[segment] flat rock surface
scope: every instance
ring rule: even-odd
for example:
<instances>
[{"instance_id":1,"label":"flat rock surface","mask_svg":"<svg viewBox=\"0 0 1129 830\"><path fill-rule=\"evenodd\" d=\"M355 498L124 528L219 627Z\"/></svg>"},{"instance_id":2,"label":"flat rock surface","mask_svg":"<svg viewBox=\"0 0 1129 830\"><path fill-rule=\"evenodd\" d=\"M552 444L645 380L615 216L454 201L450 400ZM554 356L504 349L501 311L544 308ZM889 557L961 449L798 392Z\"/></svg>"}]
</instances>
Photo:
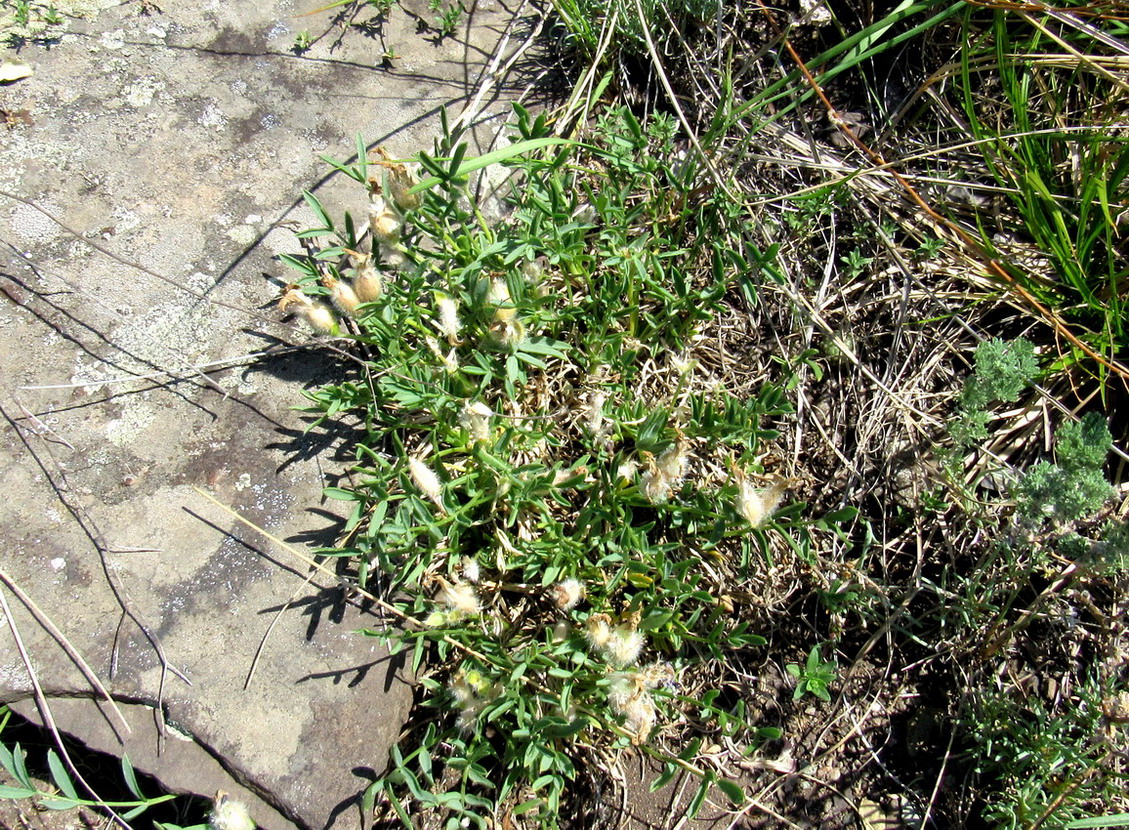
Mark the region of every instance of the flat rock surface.
<instances>
[{"instance_id":1,"label":"flat rock surface","mask_svg":"<svg viewBox=\"0 0 1129 830\"><path fill-rule=\"evenodd\" d=\"M349 159L357 132L400 158L431 147L440 107L457 115L473 102L481 153L533 73L521 52L536 21L527 9L480 2L450 38L419 30L436 17L425 1L406 0L383 20L349 5L351 27L334 21L333 11L298 17L319 4L162 1L119 5L69 25L52 44L27 43L19 52L35 75L2 89L7 128L0 130L0 407L0 569L40 610L39 621L9 589L2 589L23 646L61 727L100 748L123 752L171 786L208 795L242 786L263 826L357 827L359 794L382 771L411 704L409 680L377 641L354 632L381 621L347 603L333 579L307 581L303 561L203 497L196 488L302 552L334 542L342 523L320 491L344 470L347 429L304 431L301 391L348 376L350 365L300 329L280 322L272 303L289 277L277 254L302 252L294 232L314 221L300 194L310 189L334 209L364 210L364 193L327 174L319 153ZM36 716L29 673L6 624L0 651L0 697ZM127 710L132 736L107 707L94 707L90 682L46 630L47 616ZM299 55L291 48L304 30L310 47ZM186 737L205 757L180 751Z\"/></svg>"}]
</instances>

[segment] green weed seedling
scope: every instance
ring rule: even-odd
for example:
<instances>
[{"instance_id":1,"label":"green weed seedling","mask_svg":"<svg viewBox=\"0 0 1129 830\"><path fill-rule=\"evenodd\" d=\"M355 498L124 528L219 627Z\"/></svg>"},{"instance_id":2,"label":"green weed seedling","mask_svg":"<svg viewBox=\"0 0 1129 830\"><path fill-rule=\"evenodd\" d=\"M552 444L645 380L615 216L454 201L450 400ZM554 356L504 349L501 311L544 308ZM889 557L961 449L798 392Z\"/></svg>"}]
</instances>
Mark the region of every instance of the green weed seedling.
<instances>
[{"instance_id":1,"label":"green weed seedling","mask_svg":"<svg viewBox=\"0 0 1129 830\"><path fill-rule=\"evenodd\" d=\"M1115 815L1103 820L1108 823L1091 822L1094 806L1122 793L1124 779L1101 768L1109 758L1110 749L1100 736L1107 727L1103 720L1103 700L1113 691L1108 684L1089 678L1069 699L1056 706L1034 696L1025 699L1000 690L983 690L964 720L977 747L976 772L998 783L998 795L985 805L983 817L991 826L1011 828L1038 826L1062 828L1124 826Z\"/></svg>"},{"instance_id":2,"label":"green weed seedling","mask_svg":"<svg viewBox=\"0 0 1129 830\"><path fill-rule=\"evenodd\" d=\"M835 681L837 665L834 661L822 661L822 647L818 645L812 647L803 666L796 664L788 664L784 667L788 673L798 681L792 698L798 700L806 694L810 694L826 702L831 700L829 689L831 683Z\"/></svg>"},{"instance_id":3,"label":"green weed seedling","mask_svg":"<svg viewBox=\"0 0 1129 830\"><path fill-rule=\"evenodd\" d=\"M694 725L704 718L750 750L779 731L748 722L743 703L705 706L710 673L764 642L732 595L777 548L804 552L811 539L799 505L782 506L786 485L756 463L776 434L765 421L791 411L780 388L769 384L739 397L726 392L698 365L693 346L739 275L728 245L730 216L719 202L687 200L697 181L692 164L674 174L659 152L669 150L673 121L659 117L644 125L624 109L602 118L589 145L548 136L545 121L516 106L515 144L474 160L449 127L433 153L419 154L419 175L358 139L356 163L329 162L359 185L367 220L333 216L311 193L306 198L318 221L304 232L308 253L282 257L298 274L280 304L318 332L350 338L363 367L357 376L307 394L312 429L328 418L350 418L363 427L348 485L325 491L351 507L341 544L322 553L349 561L361 586L380 594L407 622L403 627L367 631L406 653L425 693L412 730L393 752L393 771L368 789L365 806L381 804L408 825L422 812L467 826L484 826L508 814L554 827L573 780L601 774L591 758L633 746L658 757L669 775L698 774L697 807L714 785L737 803L742 789L695 765ZM472 174L492 162L512 169L503 220L489 222Z\"/></svg>"},{"instance_id":4,"label":"green weed seedling","mask_svg":"<svg viewBox=\"0 0 1129 830\"><path fill-rule=\"evenodd\" d=\"M429 10L435 13L433 28L441 38L449 37L455 33L465 10L460 0L451 1L447 0L429 0Z\"/></svg>"},{"instance_id":5,"label":"green weed seedling","mask_svg":"<svg viewBox=\"0 0 1129 830\"><path fill-rule=\"evenodd\" d=\"M296 34L292 49L295 53L300 55L309 50L313 42L312 36L309 30L304 30Z\"/></svg>"}]
</instances>

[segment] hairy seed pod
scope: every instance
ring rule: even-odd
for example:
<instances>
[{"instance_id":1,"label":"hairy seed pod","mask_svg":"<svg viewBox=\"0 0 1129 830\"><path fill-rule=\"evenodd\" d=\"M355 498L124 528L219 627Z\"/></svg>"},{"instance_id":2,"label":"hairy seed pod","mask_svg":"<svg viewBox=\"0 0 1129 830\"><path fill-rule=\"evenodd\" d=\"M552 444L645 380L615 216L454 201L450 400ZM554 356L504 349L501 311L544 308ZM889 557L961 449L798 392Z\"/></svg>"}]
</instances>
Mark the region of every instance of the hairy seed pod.
<instances>
[{"instance_id":1,"label":"hairy seed pod","mask_svg":"<svg viewBox=\"0 0 1129 830\"><path fill-rule=\"evenodd\" d=\"M408 459L410 476L417 487L425 496L443 510L442 495L442 484L440 478L429 466L419 459L413 456Z\"/></svg>"},{"instance_id":2,"label":"hairy seed pod","mask_svg":"<svg viewBox=\"0 0 1129 830\"><path fill-rule=\"evenodd\" d=\"M360 300L350 285L346 282L330 276L324 276L321 281L323 285L328 291L332 303L341 313L351 317L355 317Z\"/></svg>"},{"instance_id":3,"label":"hairy seed pod","mask_svg":"<svg viewBox=\"0 0 1129 830\"><path fill-rule=\"evenodd\" d=\"M473 585L461 582L452 584L442 577L435 577L441 588L434 599L456 613L465 616L472 616L478 614L481 610L481 605L476 591Z\"/></svg>"},{"instance_id":4,"label":"hairy seed pod","mask_svg":"<svg viewBox=\"0 0 1129 830\"><path fill-rule=\"evenodd\" d=\"M550 595L557 608L562 611L567 611L575 607L585 597L585 590L583 584L577 579L566 579L552 586L550 590Z\"/></svg>"},{"instance_id":5,"label":"hairy seed pod","mask_svg":"<svg viewBox=\"0 0 1129 830\"><path fill-rule=\"evenodd\" d=\"M358 299L363 303L372 302L380 298L383 292L383 280L380 273L375 266L372 254L359 254L352 251L348 251L349 256L355 272L353 283L353 288Z\"/></svg>"},{"instance_id":6,"label":"hairy seed pod","mask_svg":"<svg viewBox=\"0 0 1129 830\"><path fill-rule=\"evenodd\" d=\"M380 245L392 245L399 241L403 223L395 208L388 204L382 196L374 196L369 207L369 223L374 237Z\"/></svg>"}]
</instances>

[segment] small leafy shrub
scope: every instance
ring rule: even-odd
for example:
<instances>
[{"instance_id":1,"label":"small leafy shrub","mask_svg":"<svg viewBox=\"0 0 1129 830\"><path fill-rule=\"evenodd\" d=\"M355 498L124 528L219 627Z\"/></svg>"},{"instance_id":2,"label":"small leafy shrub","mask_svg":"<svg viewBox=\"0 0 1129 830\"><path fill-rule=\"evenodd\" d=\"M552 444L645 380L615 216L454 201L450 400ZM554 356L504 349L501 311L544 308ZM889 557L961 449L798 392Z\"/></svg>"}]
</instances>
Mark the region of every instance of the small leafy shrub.
<instances>
[{"instance_id":1,"label":"small leafy shrub","mask_svg":"<svg viewBox=\"0 0 1129 830\"><path fill-rule=\"evenodd\" d=\"M134 798L126 801L104 801L82 796L66 764L53 749L48 749L46 757L49 772L56 789L52 791L41 789L28 771L26 751L17 742L12 748L0 742L0 765L15 783L11 785L0 785L0 799L23 800L33 802L37 808L55 811L69 810L79 807L108 808L127 821L137 818L153 807L171 800L177 796L166 794L150 798L142 794L134 768L126 756L122 757L120 763L123 780ZM0 705L0 733L11 719L11 710Z\"/></svg>"},{"instance_id":2,"label":"small leafy shrub","mask_svg":"<svg viewBox=\"0 0 1129 830\"><path fill-rule=\"evenodd\" d=\"M454 34L464 14L465 10L462 4L459 0L452 2L448 0L429 0L429 10L435 14L432 27L441 39Z\"/></svg>"},{"instance_id":3,"label":"small leafy shrub","mask_svg":"<svg viewBox=\"0 0 1129 830\"><path fill-rule=\"evenodd\" d=\"M990 417L990 407L997 402L1016 402L1022 391L1038 371L1033 344L1022 337L1009 342L994 337L977 345L974 357L974 372L966 380L959 399L959 408L954 422L950 427L951 436L959 447L967 447L988 437L987 423Z\"/></svg>"},{"instance_id":4,"label":"small leafy shrub","mask_svg":"<svg viewBox=\"0 0 1129 830\"><path fill-rule=\"evenodd\" d=\"M435 155L419 154L424 181L384 154L372 161L358 138L358 164L330 163L367 189L368 221L359 226L350 212L338 223L311 193L305 196L320 224L302 233L308 253L283 257L300 275L279 303L320 332L351 337L363 368L356 379L308 393L314 421L352 416L364 427L347 487L329 488L326 495L352 504L342 545L322 553L353 562L360 585L378 591L406 624L367 632L409 650L430 713L393 753L393 771L368 790L368 806L380 796L408 827L420 811L462 826L484 826L504 815L555 825L569 782L602 766L582 761L635 745L663 760L662 784L683 769L700 775L694 810L714 783L736 802L742 789L694 766L695 732L706 725L750 749L779 731L747 722L743 700L728 701L702 679L764 640L743 617L754 569L782 550L809 557L814 532L835 531L827 520L804 525L798 504L782 508L787 483L757 463L776 433L765 421L789 411L782 390L767 383L751 396L731 396L697 361L699 333L739 275L727 238L724 204L687 200L696 183L693 164L670 168L673 122L658 115L645 126L624 109L603 118L590 145L547 137L545 123L517 107L517 144L475 160L447 129ZM511 167L504 220L491 222L468 174L494 161ZM826 690L824 665L807 681L813 694ZM659 733L681 747L675 755L656 746Z\"/></svg>"},{"instance_id":5,"label":"small leafy shrub","mask_svg":"<svg viewBox=\"0 0 1129 830\"><path fill-rule=\"evenodd\" d=\"M8 45L16 47L27 41L48 40L52 35L54 29L64 23L64 19L54 4L37 2L30 0L0 0L0 34Z\"/></svg>"},{"instance_id":6,"label":"small leafy shrub","mask_svg":"<svg viewBox=\"0 0 1129 830\"><path fill-rule=\"evenodd\" d=\"M1114 491L1101 470L1112 445L1112 438L1105 419L1100 413L1089 412L1080 421L1064 423L1056 432L1056 463L1040 461L1027 470L1019 481L1016 491L1020 515L1029 522L1037 523L1047 519L1059 523L1080 520L1098 511Z\"/></svg>"}]
</instances>

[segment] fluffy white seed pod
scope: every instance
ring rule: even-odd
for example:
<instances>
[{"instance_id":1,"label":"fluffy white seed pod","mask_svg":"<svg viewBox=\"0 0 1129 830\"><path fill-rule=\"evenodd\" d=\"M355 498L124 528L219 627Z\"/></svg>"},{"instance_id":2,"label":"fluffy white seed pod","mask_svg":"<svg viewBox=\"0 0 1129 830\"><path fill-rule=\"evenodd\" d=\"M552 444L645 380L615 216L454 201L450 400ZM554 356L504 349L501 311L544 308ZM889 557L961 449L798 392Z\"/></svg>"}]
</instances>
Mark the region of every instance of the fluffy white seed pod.
<instances>
[{"instance_id":1,"label":"fluffy white seed pod","mask_svg":"<svg viewBox=\"0 0 1129 830\"><path fill-rule=\"evenodd\" d=\"M550 590L550 595L557 608L562 611L566 611L575 607L585 597L585 587L578 579L566 579L552 586Z\"/></svg>"},{"instance_id":2,"label":"fluffy white seed pod","mask_svg":"<svg viewBox=\"0 0 1129 830\"><path fill-rule=\"evenodd\" d=\"M671 482L658 468L654 458L647 458L647 469L640 478L640 485L644 496L651 504L660 504L668 501L672 493Z\"/></svg>"},{"instance_id":3,"label":"fluffy white seed pod","mask_svg":"<svg viewBox=\"0 0 1129 830\"><path fill-rule=\"evenodd\" d=\"M601 649L608 643L611 633L610 618L605 614L594 614L586 621L584 634L587 641L593 649Z\"/></svg>"},{"instance_id":4,"label":"fluffy white seed pod","mask_svg":"<svg viewBox=\"0 0 1129 830\"><path fill-rule=\"evenodd\" d=\"M332 335L337 335L340 331L337 318L329 308L316 302L300 314L317 333Z\"/></svg>"},{"instance_id":5,"label":"fluffy white seed pod","mask_svg":"<svg viewBox=\"0 0 1129 830\"><path fill-rule=\"evenodd\" d=\"M638 472L638 462L634 460L629 460L622 463L617 467L616 474L618 480L629 483L633 482Z\"/></svg>"},{"instance_id":6,"label":"fluffy white seed pod","mask_svg":"<svg viewBox=\"0 0 1129 830\"><path fill-rule=\"evenodd\" d=\"M498 346L513 351L525 340L526 328L521 321L515 318L496 320L488 329L490 336Z\"/></svg>"},{"instance_id":7,"label":"fluffy white seed pod","mask_svg":"<svg viewBox=\"0 0 1129 830\"><path fill-rule=\"evenodd\" d=\"M399 241L402 229L403 222L397 211L381 195L373 195L369 208L369 224L374 237L380 245L392 245Z\"/></svg>"},{"instance_id":8,"label":"fluffy white seed pod","mask_svg":"<svg viewBox=\"0 0 1129 830\"><path fill-rule=\"evenodd\" d=\"M608 700L613 712L625 718L624 728L631 736L632 742L637 745L645 741L655 725L657 714L651 696L646 690L644 681L640 674L633 672L617 672L612 675L608 690Z\"/></svg>"},{"instance_id":9,"label":"fluffy white seed pod","mask_svg":"<svg viewBox=\"0 0 1129 830\"><path fill-rule=\"evenodd\" d=\"M777 482L766 488L757 488L744 475L738 473L738 492L735 506L739 514L743 516L753 528L759 528L779 506L783 498L786 488L784 482Z\"/></svg>"},{"instance_id":10,"label":"fluffy white seed pod","mask_svg":"<svg viewBox=\"0 0 1129 830\"><path fill-rule=\"evenodd\" d=\"M410 190L417 182L413 174L402 164L389 165L389 187L394 202L399 209L405 211L418 208L422 202L422 192L411 193Z\"/></svg>"},{"instance_id":11,"label":"fluffy white seed pod","mask_svg":"<svg viewBox=\"0 0 1129 830\"><path fill-rule=\"evenodd\" d=\"M232 798L226 793L218 790L209 819L209 827L213 830L254 830L257 825L251 817L249 810L243 803Z\"/></svg>"},{"instance_id":12,"label":"fluffy white seed pod","mask_svg":"<svg viewBox=\"0 0 1129 830\"><path fill-rule=\"evenodd\" d=\"M491 281L487 294L486 300L488 304L495 306L507 305L511 303L511 297L506 279L499 277L495 277Z\"/></svg>"},{"instance_id":13,"label":"fluffy white seed pod","mask_svg":"<svg viewBox=\"0 0 1129 830\"><path fill-rule=\"evenodd\" d=\"M436 595L435 600L444 605L451 611L462 616L472 616L478 614L481 610L481 604L474 586L468 583L461 582L453 584L441 577L435 577L441 588Z\"/></svg>"},{"instance_id":14,"label":"fluffy white seed pod","mask_svg":"<svg viewBox=\"0 0 1129 830\"><path fill-rule=\"evenodd\" d=\"M322 283L329 292L330 299L333 304L341 313L351 317L355 317L360 300L349 283L327 276L322 278Z\"/></svg>"},{"instance_id":15,"label":"fluffy white seed pod","mask_svg":"<svg viewBox=\"0 0 1129 830\"><path fill-rule=\"evenodd\" d=\"M605 422L604 413L604 409L607 399L607 394L601 390L591 395L583 423L592 436L601 436L604 432Z\"/></svg>"},{"instance_id":16,"label":"fluffy white seed pod","mask_svg":"<svg viewBox=\"0 0 1129 830\"><path fill-rule=\"evenodd\" d=\"M475 558L468 556L464 556L461 561L460 565L463 578L468 582L476 585L480 580L480 567L478 562Z\"/></svg>"},{"instance_id":17,"label":"fluffy white seed pod","mask_svg":"<svg viewBox=\"0 0 1129 830\"><path fill-rule=\"evenodd\" d=\"M383 294L383 279L373 262L372 254L359 254L349 250L349 256L355 271L353 286L354 291L360 302L364 303L376 301Z\"/></svg>"},{"instance_id":18,"label":"fluffy white seed pod","mask_svg":"<svg viewBox=\"0 0 1129 830\"><path fill-rule=\"evenodd\" d=\"M458 306L455 300L446 294L438 291L434 294L436 302L437 314L436 324L438 329L447 339L450 345L457 345L459 341L459 335L461 324L458 313Z\"/></svg>"},{"instance_id":19,"label":"fluffy white seed pod","mask_svg":"<svg viewBox=\"0 0 1129 830\"><path fill-rule=\"evenodd\" d=\"M686 472L688 452L688 443L680 437L656 459L656 469L668 482L672 487L682 480Z\"/></svg>"},{"instance_id":20,"label":"fluffy white seed pod","mask_svg":"<svg viewBox=\"0 0 1129 830\"><path fill-rule=\"evenodd\" d=\"M429 466L419 459L413 456L408 459L410 476L418 489L430 500L442 508L442 483L439 477Z\"/></svg>"},{"instance_id":21,"label":"fluffy white seed pod","mask_svg":"<svg viewBox=\"0 0 1129 830\"><path fill-rule=\"evenodd\" d=\"M651 696L647 693L643 693L629 702L623 711L625 718L624 727L631 735L632 744L638 745L646 742L657 721L657 713Z\"/></svg>"},{"instance_id":22,"label":"fluffy white seed pod","mask_svg":"<svg viewBox=\"0 0 1129 830\"><path fill-rule=\"evenodd\" d=\"M415 176L406 165L393 161L383 147L379 147L374 151L379 158L370 162L387 171L387 179L388 189L397 207L402 210L411 210L419 207L422 202L422 193L410 193L409 190L418 183ZM375 178L369 178L369 192L378 193L381 189L381 182Z\"/></svg>"},{"instance_id":23,"label":"fluffy white seed pod","mask_svg":"<svg viewBox=\"0 0 1129 830\"><path fill-rule=\"evenodd\" d=\"M620 668L634 664L637 660L642 650L645 640L644 635L632 626L624 624L620 624L611 629L608 639L603 649L607 661L614 666Z\"/></svg>"},{"instance_id":24,"label":"fluffy white seed pod","mask_svg":"<svg viewBox=\"0 0 1129 830\"><path fill-rule=\"evenodd\" d=\"M457 358L456 350L452 348L446 355L443 354L436 339L426 334L424 340L429 349L443 365L447 374L455 374L459 369L459 364Z\"/></svg>"},{"instance_id":25,"label":"fluffy white seed pod","mask_svg":"<svg viewBox=\"0 0 1129 830\"><path fill-rule=\"evenodd\" d=\"M339 329L337 319L331 310L320 303L316 302L309 297L296 286L289 286L279 301L278 306L280 311L293 313L300 317L318 333L335 335L339 333Z\"/></svg>"},{"instance_id":26,"label":"fluffy white seed pod","mask_svg":"<svg viewBox=\"0 0 1129 830\"><path fill-rule=\"evenodd\" d=\"M457 706L461 708L471 705L476 702L476 696L472 687L468 681L464 673L460 671L455 674L452 678L449 685L449 690Z\"/></svg>"}]
</instances>

